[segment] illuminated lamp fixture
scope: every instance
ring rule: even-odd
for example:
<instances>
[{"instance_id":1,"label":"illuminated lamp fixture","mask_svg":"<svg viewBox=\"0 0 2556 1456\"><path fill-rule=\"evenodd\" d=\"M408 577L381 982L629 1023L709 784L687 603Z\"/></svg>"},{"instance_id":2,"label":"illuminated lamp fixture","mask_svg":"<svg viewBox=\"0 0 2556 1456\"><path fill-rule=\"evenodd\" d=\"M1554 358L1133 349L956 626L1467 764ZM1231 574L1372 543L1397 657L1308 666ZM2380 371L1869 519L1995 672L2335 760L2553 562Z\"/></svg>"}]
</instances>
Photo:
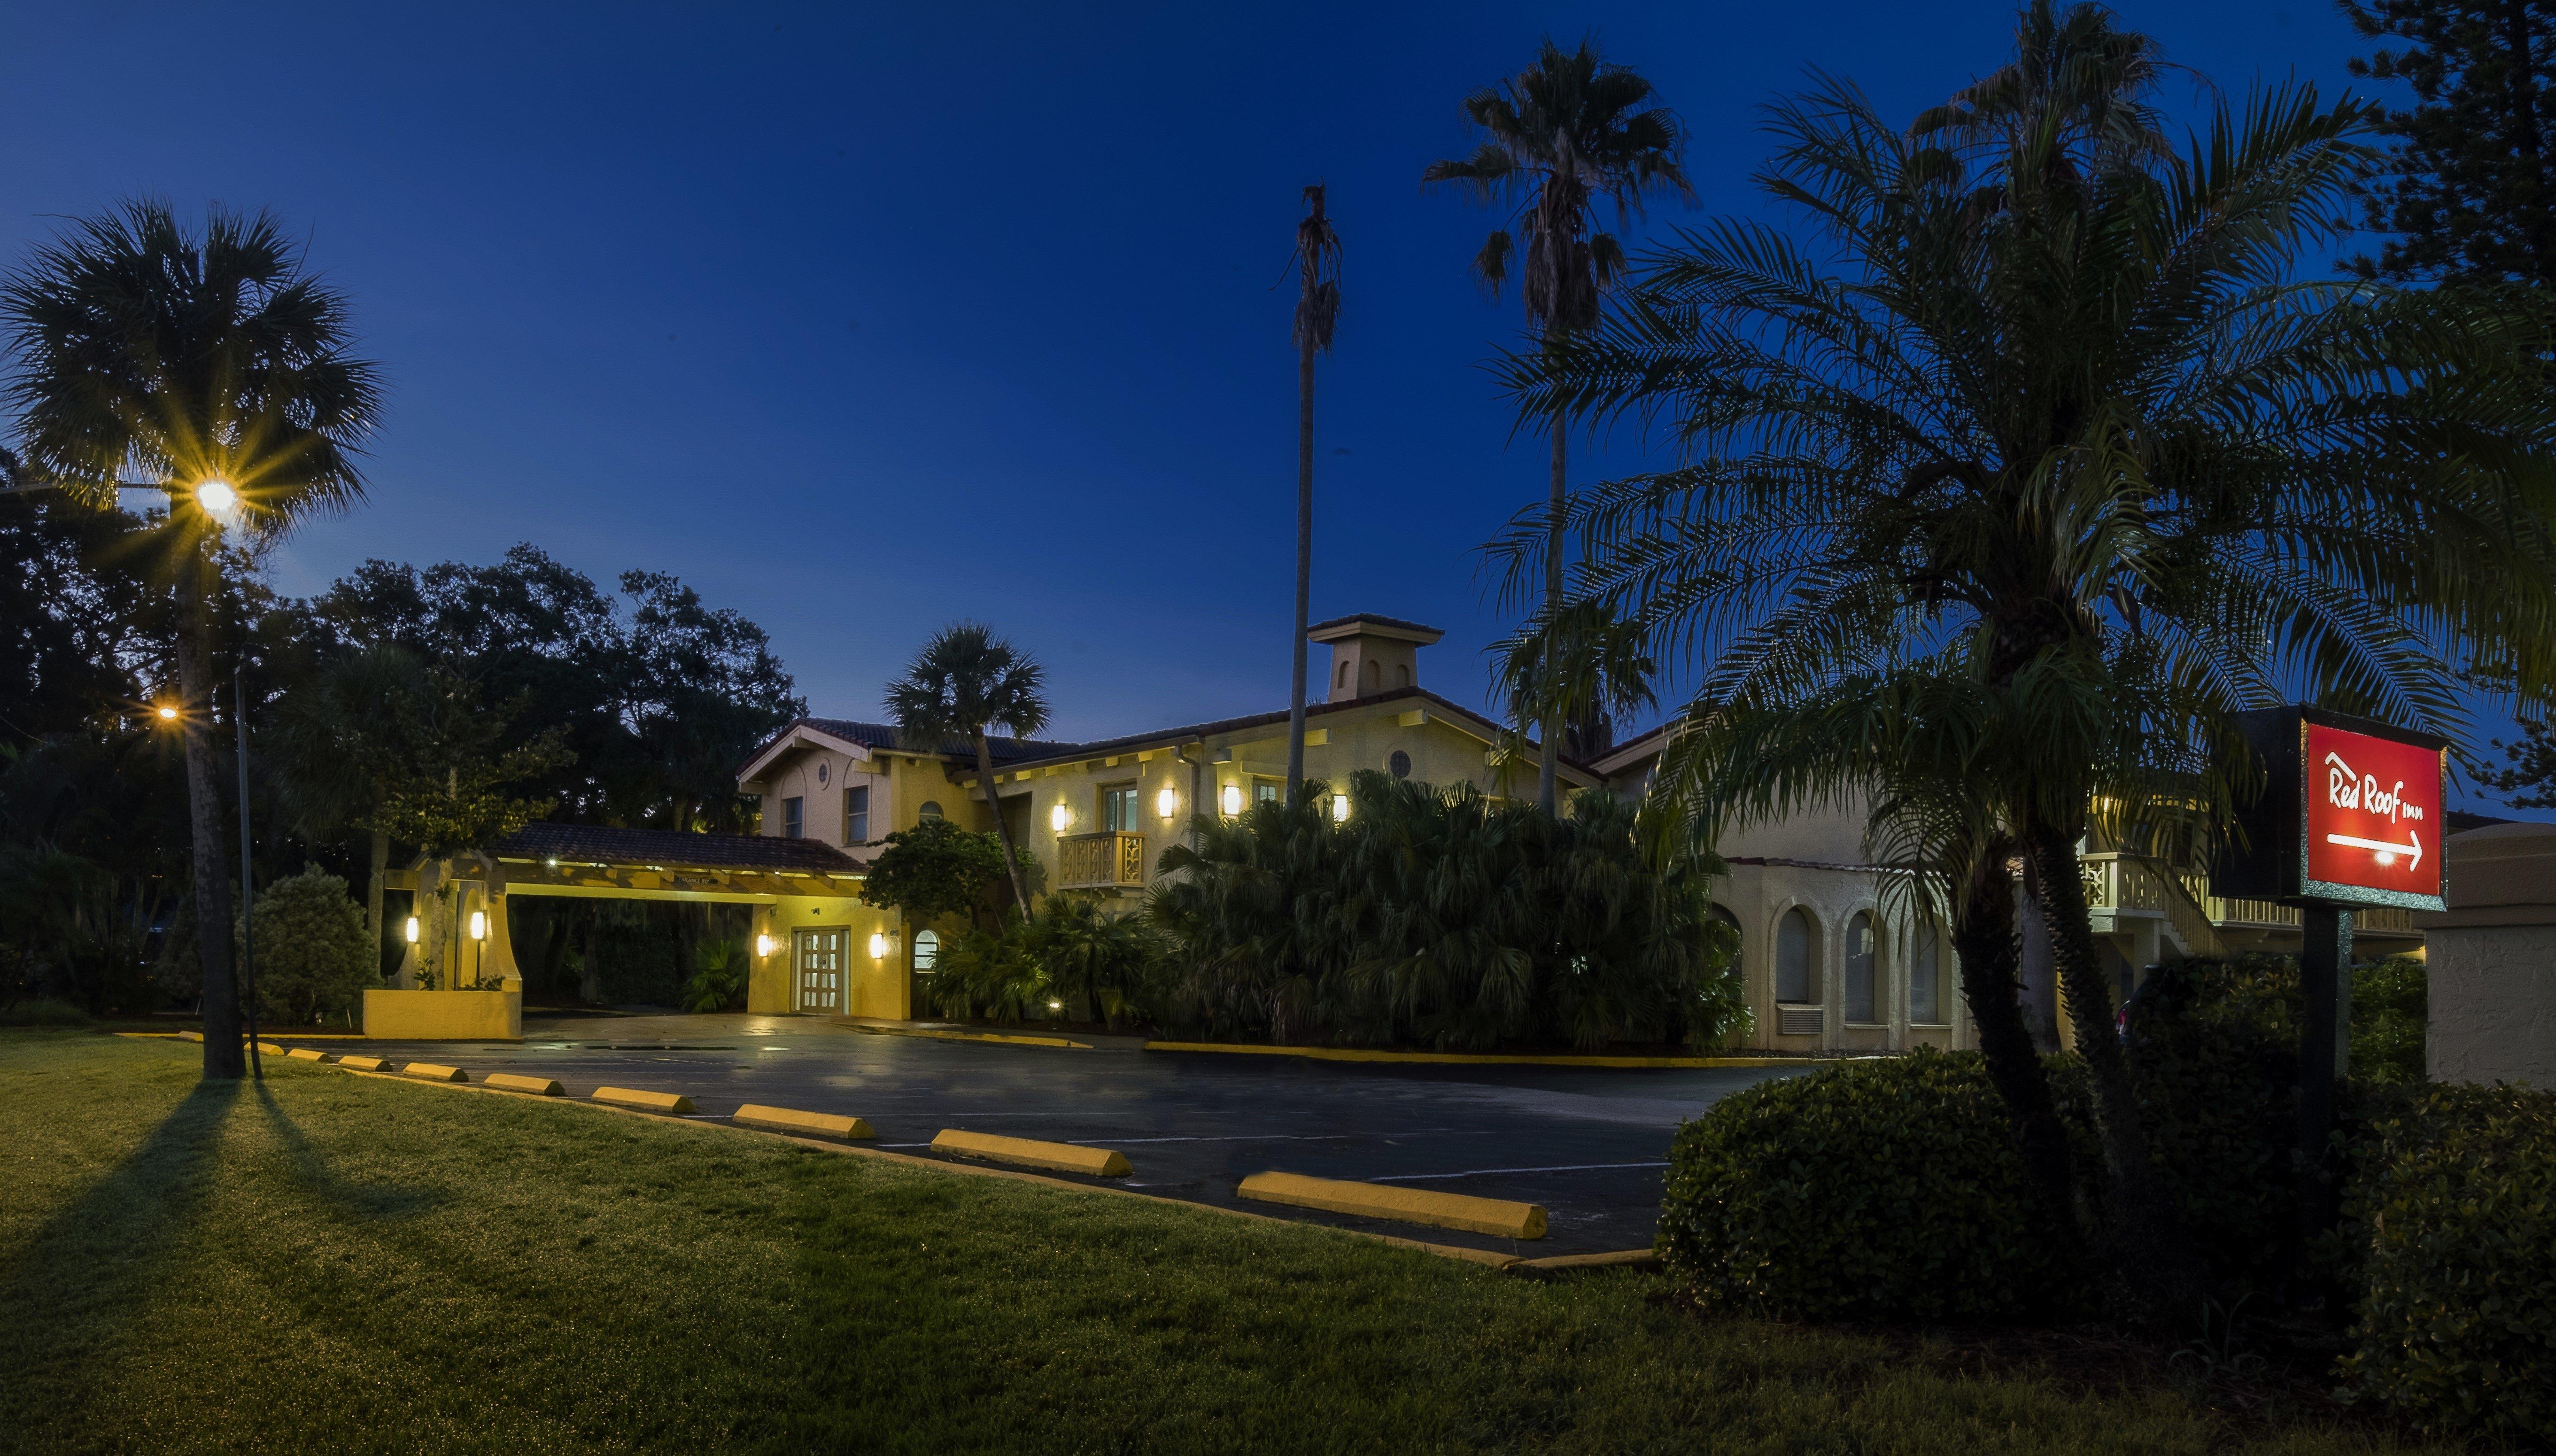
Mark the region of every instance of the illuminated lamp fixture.
<instances>
[{"instance_id":1,"label":"illuminated lamp fixture","mask_svg":"<svg viewBox=\"0 0 2556 1456\"><path fill-rule=\"evenodd\" d=\"M1335 823L1345 823L1349 817L1350 809L1350 802L1346 794L1335 794L1332 798L1332 817Z\"/></svg>"},{"instance_id":2,"label":"illuminated lamp fixture","mask_svg":"<svg viewBox=\"0 0 2556 1456\"><path fill-rule=\"evenodd\" d=\"M193 489L197 505L208 514L217 518L227 518L239 505L239 493L229 483L218 478L203 480Z\"/></svg>"},{"instance_id":3,"label":"illuminated lamp fixture","mask_svg":"<svg viewBox=\"0 0 2556 1456\"><path fill-rule=\"evenodd\" d=\"M161 705L156 710L157 717L165 722L173 722L177 720L180 714L176 707L168 705Z\"/></svg>"},{"instance_id":4,"label":"illuminated lamp fixture","mask_svg":"<svg viewBox=\"0 0 2556 1456\"><path fill-rule=\"evenodd\" d=\"M1179 804L1179 796L1174 788L1167 786L1158 791L1155 803L1158 817L1168 820L1176 816Z\"/></svg>"},{"instance_id":5,"label":"illuminated lamp fixture","mask_svg":"<svg viewBox=\"0 0 2556 1456\"><path fill-rule=\"evenodd\" d=\"M1063 1006L1061 999L1051 999L1048 1004L1051 1010L1061 1010Z\"/></svg>"},{"instance_id":6,"label":"illuminated lamp fixture","mask_svg":"<svg viewBox=\"0 0 2556 1456\"><path fill-rule=\"evenodd\" d=\"M755 939L755 953L758 958L768 958L774 953L775 943L772 937L767 934L758 934Z\"/></svg>"},{"instance_id":7,"label":"illuminated lamp fixture","mask_svg":"<svg viewBox=\"0 0 2556 1456\"><path fill-rule=\"evenodd\" d=\"M419 917L413 915L406 918L404 929L406 942L413 945L419 943L421 936L421 923Z\"/></svg>"},{"instance_id":8,"label":"illuminated lamp fixture","mask_svg":"<svg viewBox=\"0 0 2556 1456\"><path fill-rule=\"evenodd\" d=\"M1234 784L1225 784L1220 792L1220 805L1222 813L1227 817L1236 817L1242 812L1243 796L1241 788Z\"/></svg>"},{"instance_id":9,"label":"illuminated lamp fixture","mask_svg":"<svg viewBox=\"0 0 2556 1456\"><path fill-rule=\"evenodd\" d=\"M868 941L869 956L874 960L883 960L889 952L889 939L884 932L873 932Z\"/></svg>"},{"instance_id":10,"label":"illuminated lamp fixture","mask_svg":"<svg viewBox=\"0 0 2556 1456\"><path fill-rule=\"evenodd\" d=\"M1052 806L1049 818L1052 831L1061 834L1069 827L1072 818L1070 808L1061 801Z\"/></svg>"},{"instance_id":11,"label":"illuminated lamp fixture","mask_svg":"<svg viewBox=\"0 0 2556 1456\"><path fill-rule=\"evenodd\" d=\"M474 910L471 914L469 925L470 939L484 941L487 937L487 918L485 912Z\"/></svg>"}]
</instances>

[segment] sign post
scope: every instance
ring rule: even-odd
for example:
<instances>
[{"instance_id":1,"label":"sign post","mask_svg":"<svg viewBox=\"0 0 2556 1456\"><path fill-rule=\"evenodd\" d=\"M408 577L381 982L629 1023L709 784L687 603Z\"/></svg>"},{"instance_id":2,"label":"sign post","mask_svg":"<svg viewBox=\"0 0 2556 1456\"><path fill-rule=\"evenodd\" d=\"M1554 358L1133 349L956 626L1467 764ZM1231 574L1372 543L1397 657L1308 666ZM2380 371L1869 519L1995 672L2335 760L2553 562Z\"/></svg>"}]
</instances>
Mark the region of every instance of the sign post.
<instances>
[{"instance_id":1,"label":"sign post","mask_svg":"<svg viewBox=\"0 0 2556 1456\"><path fill-rule=\"evenodd\" d=\"M2333 1122L2333 1084L2349 1071L2348 1031L2354 910L2364 905L2435 911L2446 909L2442 871L2448 740L2303 706L2238 715L2240 728L2266 775L2262 797L2237 818L2238 837L2213 873L2224 894L2279 900L2301 908L2303 939L2299 961L2302 994L2297 1139L2300 1161L2299 1233L2302 1243L2331 1222L2331 1187L2323 1172Z\"/></svg>"}]
</instances>

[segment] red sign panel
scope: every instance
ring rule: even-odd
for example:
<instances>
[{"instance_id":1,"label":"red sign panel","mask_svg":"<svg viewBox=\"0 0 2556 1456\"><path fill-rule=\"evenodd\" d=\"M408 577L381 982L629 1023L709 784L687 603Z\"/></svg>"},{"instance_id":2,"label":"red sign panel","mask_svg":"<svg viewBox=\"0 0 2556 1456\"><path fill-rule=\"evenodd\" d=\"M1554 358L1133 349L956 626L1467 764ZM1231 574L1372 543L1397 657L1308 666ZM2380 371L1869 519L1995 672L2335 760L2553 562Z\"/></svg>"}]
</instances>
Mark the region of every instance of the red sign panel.
<instances>
[{"instance_id":1,"label":"red sign panel","mask_svg":"<svg viewBox=\"0 0 2556 1456\"><path fill-rule=\"evenodd\" d=\"M2437 897L2442 893L2443 782L2444 758L2441 750L2309 722L2304 725L2303 784L2304 856L2308 894L2316 894L2320 886Z\"/></svg>"}]
</instances>

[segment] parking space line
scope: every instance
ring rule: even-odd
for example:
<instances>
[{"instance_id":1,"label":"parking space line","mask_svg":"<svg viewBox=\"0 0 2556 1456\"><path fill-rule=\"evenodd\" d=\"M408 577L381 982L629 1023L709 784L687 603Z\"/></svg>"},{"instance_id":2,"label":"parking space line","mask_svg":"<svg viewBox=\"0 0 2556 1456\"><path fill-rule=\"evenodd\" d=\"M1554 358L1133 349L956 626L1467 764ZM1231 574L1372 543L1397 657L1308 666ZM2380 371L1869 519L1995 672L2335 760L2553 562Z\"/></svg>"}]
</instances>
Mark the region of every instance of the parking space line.
<instances>
[{"instance_id":1,"label":"parking space line","mask_svg":"<svg viewBox=\"0 0 2556 1456\"><path fill-rule=\"evenodd\" d=\"M1596 1164L1490 1168L1442 1173L1406 1175L1391 1175L1371 1178L1365 1181L1380 1182L1438 1180L1496 1174L1513 1174L1635 1168L1664 1168L1670 1165L1666 1160Z\"/></svg>"}]
</instances>

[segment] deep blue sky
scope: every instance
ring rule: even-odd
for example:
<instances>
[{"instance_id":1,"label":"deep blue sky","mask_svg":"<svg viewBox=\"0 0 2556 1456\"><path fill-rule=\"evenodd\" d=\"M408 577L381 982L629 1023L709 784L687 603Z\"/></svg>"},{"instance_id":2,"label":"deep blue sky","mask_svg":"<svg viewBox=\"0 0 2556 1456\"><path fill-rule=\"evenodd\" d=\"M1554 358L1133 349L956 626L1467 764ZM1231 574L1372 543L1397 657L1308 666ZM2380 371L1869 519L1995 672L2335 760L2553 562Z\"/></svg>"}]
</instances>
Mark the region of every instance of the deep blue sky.
<instances>
[{"instance_id":1,"label":"deep blue sky","mask_svg":"<svg viewBox=\"0 0 2556 1456\"><path fill-rule=\"evenodd\" d=\"M1095 736L1284 705L1296 404L1283 268L1302 184L1326 180L1347 259L1338 350L1322 367L1315 614L1377 610L1446 626L1423 680L1464 703L1485 699L1484 647L1502 628L1475 548L1542 485L1542 442L1516 441L1478 363L1517 328L1515 300L1485 301L1465 270L1492 214L1417 185L1424 164L1469 147L1459 98L1526 62L1539 36L1598 32L1609 56L1644 69L1691 125L1698 216L1755 208L1756 106L1815 66L1855 80L1899 117L1999 63L2013 22L2009 0L1931 5L1826 0L1773 5L1132 6L606 7L156 6L12 7L0 27L0 255L131 194L271 207L308 237L312 260L354 299L366 348L391 383L365 508L304 530L271 563L280 589L307 593L366 558L485 561L528 539L606 582L628 566L671 571L767 626L816 712L875 716L880 687L930 629L962 614L993 621L1051 666L1058 735ZM2295 74L2339 91L2355 38L2315 0L2131 0L2122 17L2231 89ZM1643 463L1636 440L1582 454L1581 480Z\"/></svg>"}]
</instances>

